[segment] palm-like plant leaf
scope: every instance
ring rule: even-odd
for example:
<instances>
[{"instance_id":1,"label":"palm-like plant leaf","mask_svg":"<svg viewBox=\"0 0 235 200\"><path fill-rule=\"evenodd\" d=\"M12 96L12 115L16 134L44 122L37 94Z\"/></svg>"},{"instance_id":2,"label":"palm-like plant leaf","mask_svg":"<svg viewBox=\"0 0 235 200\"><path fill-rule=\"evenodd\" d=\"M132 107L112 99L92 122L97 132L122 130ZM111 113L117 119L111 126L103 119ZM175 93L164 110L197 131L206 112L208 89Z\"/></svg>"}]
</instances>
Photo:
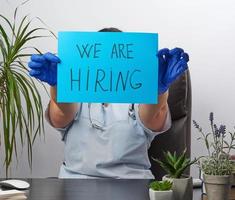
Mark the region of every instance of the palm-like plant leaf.
<instances>
[{"instance_id":1,"label":"palm-like plant leaf","mask_svg":"<svg viewBox=\"0 0 235 200\"><path fill-rule=\"evenodd\" d=\"M18 26L17 26L16 22L18 6L14 13L14 21L12 22L4 16L0 14L1 23L0 24L0 117L2 124L2 129L0 129L0 144L1 146L4 140L5 157L6 175L8 175L8 170L12 160L13 152L17 159L17 134L19 133L20 142L22 146L26 143L28 151L28 161L31 168L32 164L32 146L38 134L44 131L43 113L42 100L37 87L32 78L28 76L28 70L23 61L22 61L25 56L30 56L30 53L23 53L27 49L32 49L37 51L35 52L40 52L36 47L27 46L28 42L37 38L44 37L40 35L34 35L40 30L47 30L43 28L30 28L31 22L33 21L26 22L28 18L27 15L23 17Z\"/></svg>"}]
</instances>

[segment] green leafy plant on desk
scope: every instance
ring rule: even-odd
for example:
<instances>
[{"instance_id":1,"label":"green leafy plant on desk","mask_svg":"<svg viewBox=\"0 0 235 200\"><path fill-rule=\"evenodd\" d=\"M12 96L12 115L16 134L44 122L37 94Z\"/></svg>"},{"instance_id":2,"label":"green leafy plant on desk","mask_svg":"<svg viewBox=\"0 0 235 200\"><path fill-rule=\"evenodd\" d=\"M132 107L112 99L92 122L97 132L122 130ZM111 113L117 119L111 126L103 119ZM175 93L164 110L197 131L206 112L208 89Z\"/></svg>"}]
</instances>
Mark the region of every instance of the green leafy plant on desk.
<instances>
[{"instance_id":1,"label":"green leafy plant on desk","mask_svg":"<svg viewBox=\"0 0 235 200\"><path fill-rule=\"evenodd\" d=\"M175 151L172 155L172 153L168 151L167 152L163 152L164 158L163 160L156 159L152 159L157 162L167 174L163 178L163 180L168 180L172 182L173 182L173 188L172 188L175 200L192 200L193 194L193 188L192 177L187 175L183 174L185 170L193 164L197 162L196 158L192 161L187 157L186 153L186 149L179 155L177 155Z\"/></svg>"},{"instance_id":2,"label":"green leafy plant on desk","mask_svg":"<svg viewBox=\"0 0 235 200\"><path fill-rule=\"evenodd\" d=\"M32 164L32 146L37 136L41 134L44 130L42 100L39 92L38 87L30 76L28 76L27 62L24 61L24 58L28 58L31 54L36 52L40 53L40 51L35 47L28 43L38 38L45 37L39 34L39 30L47 30L39 27L35 28L31 28L32 20L25 16L17 23L19 19L18 18L17 13L19 6L15 10L13 20L8 19L4 15L0 14L0 119L1 123L0 136L0 145L4 147L5 156L4 161L6 172L6 176L8 176L8 172L14 153L17 159L18 151L18 142L22 147L27 144L28 154L28 161L31 168Z\"/></svg>"},{"instance_id":3,"label":"green leafy plant on desk","mask_svg":"<svg viewBox=\"0 0 235 200\"><path fill-rule=\"evenodd\" d=\"M172 200L173 198L173 194L172 187L173 183L172 182L168 180L163 180L165 181L154 181L149 184L149 192L150 200Z\"/></svg>"},{"instance_id":4,"label":"green leafy plant on desk","mask_svg":"<svg viewBox=\"0 0 235 200\"><path fill-rule=\"evenodd\" d=\"M209 124L211 131L207 133L203 131L202 127L194 120L193 121L194 127L198 130L201 135L198 139L202 141L205 145L208 155L204 156L200 159L199 158L198 166L203 173L203 179L205 183L207 195L209 200L218 200L222 199L226 200L228 199L229 189L231 185L231 178L233 170L233 163L230 159L230 154L231 150L235 148L235 143L234 145L235 137L235 132L229 132L229 137L225 137L227 136L226 126L222 124L218 126L214 121L214 115L212 111L209 116Z\"/></svg>"},{"instance_id":5,"label":"green leafy plant on desk","mask_svg":"<svg viewBox=\"0 0 235 200\"><path fill-rule=\"evenodd\" d=\"M167 173L168 177L173 178L181 178L185 170L197 161L196 159L192 161L186 156L186 150L184 150L184 151L182 154L178 156L175 151L172 155L172 153L168 151L167 152L163 152L164 158L164 160L154 159L153 157L153 160L157 162Z\"/></svg>"},{"instance_id":6,"label":"green leafy plant on desk","mask_svg":"<svg viewBox=\"0 0 235 200\"><path fill-rule=\"evenodd\" d=\"M151 182L149 186L152 190L157 191L167 191L172 189L172 184L174 184L170 181L166 180L162 181L155 181Z\"/></svg>"}]
</instances>

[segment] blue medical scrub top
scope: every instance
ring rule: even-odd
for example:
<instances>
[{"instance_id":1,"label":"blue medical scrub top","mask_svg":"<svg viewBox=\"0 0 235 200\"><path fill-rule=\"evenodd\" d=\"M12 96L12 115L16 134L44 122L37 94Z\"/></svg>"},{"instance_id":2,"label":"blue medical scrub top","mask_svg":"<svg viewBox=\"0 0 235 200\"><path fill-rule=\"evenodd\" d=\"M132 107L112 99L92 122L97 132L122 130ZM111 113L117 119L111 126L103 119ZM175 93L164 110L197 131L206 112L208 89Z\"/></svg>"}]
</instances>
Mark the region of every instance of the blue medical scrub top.
<instances>
[{"instance_id":1,"label":"blue medical scrub top","mask_svg":"<svg viewBox=\"0 0 235 200\"><path fill-rule=\"evenodd\" d=\"M138 104L135 104L134 109L134 117L128 114L130 106L129 104L110 104L106 107L99 103L92 103L90 108L87 103L82 103L73 121L66 127L62 129L56 129L62 133L62 139L65 145L65 153L64 162L60 169L59 178L129 178L150 179L154 178L150 170L151 165L148 156L148 149L155 136L168 130L171 126L171 120L170 113L168 112L163 130L160 132L154 132L145 127L139 118L138 109ZM93 123L103 127L103 130L93 128L90 122L91 117ZM90 110L90 118L89 117L89 108Z\"/></svg>"}]
</instances>

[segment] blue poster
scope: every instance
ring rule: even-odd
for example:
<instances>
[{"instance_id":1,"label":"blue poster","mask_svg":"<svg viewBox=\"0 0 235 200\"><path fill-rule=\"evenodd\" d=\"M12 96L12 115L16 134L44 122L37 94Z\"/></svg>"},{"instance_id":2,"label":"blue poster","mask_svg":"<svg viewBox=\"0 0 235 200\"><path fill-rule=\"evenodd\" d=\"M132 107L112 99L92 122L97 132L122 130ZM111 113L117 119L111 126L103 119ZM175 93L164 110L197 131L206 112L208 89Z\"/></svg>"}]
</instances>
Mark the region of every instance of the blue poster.
<instances>
[{"instance_id":1,"label":"blue poster","mask_svg":"<svg viewBox=\"0 0 235 200\"><path fill-rule=\"evenodd\" d=\"M58 43L58 55L62 62L58 65L57 84L57 102L74 102L115 103L137 103L156 104L158 91L158 60L156 55L158 50L158 34L152 33L139 33L117 32L59 32Z\"/></svg>"}]
</instances>

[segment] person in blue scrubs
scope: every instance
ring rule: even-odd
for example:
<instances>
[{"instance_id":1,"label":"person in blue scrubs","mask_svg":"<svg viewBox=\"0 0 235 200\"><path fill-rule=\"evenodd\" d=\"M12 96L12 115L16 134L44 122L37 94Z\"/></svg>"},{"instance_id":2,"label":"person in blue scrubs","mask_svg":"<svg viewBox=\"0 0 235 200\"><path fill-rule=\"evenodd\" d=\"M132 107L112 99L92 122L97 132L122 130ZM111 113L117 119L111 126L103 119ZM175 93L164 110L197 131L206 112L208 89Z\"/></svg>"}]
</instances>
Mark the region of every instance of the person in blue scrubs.
<instances>
[{"instance_id":1,"label":"person in blue scrubs","mask_svg":"<svg viewBox=\"0 0 235 200\"><path fill-rule=\"evenodd\" d=\"M158 96L158 104L133 104L85 103L57 103L56 98L57 86L57 64L61 61L58 57L51 53L47 53L42 55L32 55L31 60L28 65L31 69L29 73L32 76L50 85L50 92L51 98L46 113L48 122L61 133L65 146L64 162L61 166L59 174L59 178L147 178L149 179L154 178L150 170L150 162L148 156L148 149L155 136L168 130L171 126L171 118L167 102L168 94L168 89L173 82L188 68L189 55L180 48L175 48L171 50L165 48L158 51L155 59L159 59ZM115 28L108 28L100 30L106 32L120 32Z\"/></svg>"}]
</instances>

